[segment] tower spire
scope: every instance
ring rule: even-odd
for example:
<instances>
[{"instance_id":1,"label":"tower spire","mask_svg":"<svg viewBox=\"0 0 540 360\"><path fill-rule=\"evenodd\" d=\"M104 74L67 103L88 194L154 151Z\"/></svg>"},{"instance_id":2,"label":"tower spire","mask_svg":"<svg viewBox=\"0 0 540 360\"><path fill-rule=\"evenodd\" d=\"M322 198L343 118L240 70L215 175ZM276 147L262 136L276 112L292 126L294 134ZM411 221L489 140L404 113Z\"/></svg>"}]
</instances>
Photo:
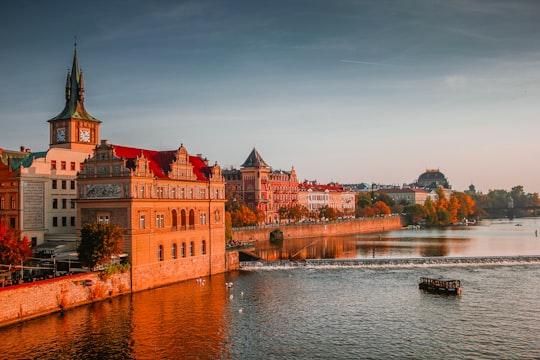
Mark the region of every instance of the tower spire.
<instances>
[{"instance_id":1,"label":"tower spire","mask_svg":"<svg viewBox=\"0 0 540 360\"><path fill-rule=\"evenodd\" d=\"M84 107L84 100L85 96L84 83L82 73L79 69L76 38L75 36L73 59L71 69L68 73L66 81L66 92L65 96L66 100L66 104L63 111L55 117L49 120L54 120L76 118L84 120L97 121L99 122L99 120L91 116Z\"/></svg>"}]
</instances>

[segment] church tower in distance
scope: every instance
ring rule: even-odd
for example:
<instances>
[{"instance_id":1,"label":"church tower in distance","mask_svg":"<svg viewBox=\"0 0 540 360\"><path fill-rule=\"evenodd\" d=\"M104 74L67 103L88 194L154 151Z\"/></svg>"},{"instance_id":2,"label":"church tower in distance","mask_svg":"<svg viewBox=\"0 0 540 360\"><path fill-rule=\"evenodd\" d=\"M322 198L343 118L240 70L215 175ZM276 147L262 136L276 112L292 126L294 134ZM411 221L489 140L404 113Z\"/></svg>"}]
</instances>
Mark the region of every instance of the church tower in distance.
<instances>
[{"instance_id":1,"label":"church tower in distance","mask_svg":"<svg viewBox=\"0 0 540 360\"><path fill-rule=\"evenodd\" d=\"M66 103L62 112L48 121L50 124L50 148L61 148L86 151L91 152L95 146L100 143L100 138L99 133L101 121L95 118L88 113L84 107L84 84L83 75L79 68L78 64L76 44L75 45L72 68L68 71L65 92Z\"/></svg>"}]
</instances>

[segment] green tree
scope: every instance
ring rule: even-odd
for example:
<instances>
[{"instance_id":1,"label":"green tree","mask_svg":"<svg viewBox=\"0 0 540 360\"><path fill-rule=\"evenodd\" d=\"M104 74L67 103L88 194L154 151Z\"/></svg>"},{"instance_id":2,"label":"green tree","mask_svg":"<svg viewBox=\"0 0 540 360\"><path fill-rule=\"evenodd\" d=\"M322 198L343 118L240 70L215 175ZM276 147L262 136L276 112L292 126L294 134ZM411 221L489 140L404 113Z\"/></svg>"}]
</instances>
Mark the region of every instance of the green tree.
<instances>
[{"instance_id":1,"label":"green tree","mask_svg":"<svg viewBox=\"0 0 540 360\"><path fill-rule=\"evenodd\" d=\"M426 216L426 212L425 207L419 204L412 204L405 206L404 211L406 215L407 223L410 224L419 224L420 221Z\"/></svg>"},{"instance_id":2,"label":"green tree","mask_svg":"<svg viewBox=\"0 0 540 360\"><path fill-rule=\"evenodd\" d=\"M117 255L122 253L123 234L123 229L116 225L100 223L85 223L81 230L81 241L77 249L81 263L92 269L110 262L112 256Z\"/></svg>"},{"instance_id":3,"label":"green tree","mask_svg":"<svg viewBox=\"0 0 540 360\"><path fill-rule=\"evenodd\" d=\"M32 256L32 251L27 237L21 238L21 234L18 230L7 227L2 219L0 221L0 263L7 265L19 265L27 259L27 258Z\"/></svg>"}]
</instances>

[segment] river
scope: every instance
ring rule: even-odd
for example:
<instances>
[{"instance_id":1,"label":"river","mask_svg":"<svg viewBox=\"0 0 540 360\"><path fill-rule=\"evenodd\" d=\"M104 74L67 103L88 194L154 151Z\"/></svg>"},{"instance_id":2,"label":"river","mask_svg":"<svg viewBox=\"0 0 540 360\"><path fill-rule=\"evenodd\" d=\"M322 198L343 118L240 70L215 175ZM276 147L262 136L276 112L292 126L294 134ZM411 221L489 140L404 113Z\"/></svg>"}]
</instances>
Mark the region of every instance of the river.
<instances>
[{"instance_id":1,"label":"river","mask_svg":"<svg viewBox=\"0 0 540 360\"><path fill-rule=\"evenodd\" d=\"M540 218L509 221L499 220L477 226L440 230L403 230L380 234L345 237L295 240L280 247L272 244L257 244L257 250L264 254L302 257L310 254L319 259L383 258L397 260L378 266L304 267L268 267L213 276L209 278L185 282L85 306L0 329L0 357L7 359L327 359L428 359L452 357L463 359L540 359L540 262L508 262L481 264L404 264L398 259L429 256L454 257L540 255L540 238L534 234ZM462 279L463 295L458 297L429 294L418 289L418 278L427 275L439 275Z\"/></svg>"}]
</instances>

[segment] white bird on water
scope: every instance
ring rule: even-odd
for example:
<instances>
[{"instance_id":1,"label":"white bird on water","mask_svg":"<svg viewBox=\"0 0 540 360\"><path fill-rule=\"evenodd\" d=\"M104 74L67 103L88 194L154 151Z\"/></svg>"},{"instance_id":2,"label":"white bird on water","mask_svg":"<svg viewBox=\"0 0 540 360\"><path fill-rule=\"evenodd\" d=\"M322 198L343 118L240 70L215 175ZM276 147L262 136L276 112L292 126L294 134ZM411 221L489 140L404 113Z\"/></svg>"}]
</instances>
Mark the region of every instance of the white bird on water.
<instances>
[{"instance_id":1,"label":"white bird on water","mask_svg":"<svg viewBox=\"0 0 540 360\"><path fill-rule=\"evenodd\" d=\"M239 310L239 313L242 313L243 311L243 309L241 307Z\"/></svg>"},{"instance_id":2,"label":"white bird on water","mask_svg":"<svg viewBox=\"0 0 540 360\"><path fill-rule=\"evenodd\" d=\"M229 297L230 301L231 300L233 299L233 295L232 293Z\"/></svg>"}]
</instances>

